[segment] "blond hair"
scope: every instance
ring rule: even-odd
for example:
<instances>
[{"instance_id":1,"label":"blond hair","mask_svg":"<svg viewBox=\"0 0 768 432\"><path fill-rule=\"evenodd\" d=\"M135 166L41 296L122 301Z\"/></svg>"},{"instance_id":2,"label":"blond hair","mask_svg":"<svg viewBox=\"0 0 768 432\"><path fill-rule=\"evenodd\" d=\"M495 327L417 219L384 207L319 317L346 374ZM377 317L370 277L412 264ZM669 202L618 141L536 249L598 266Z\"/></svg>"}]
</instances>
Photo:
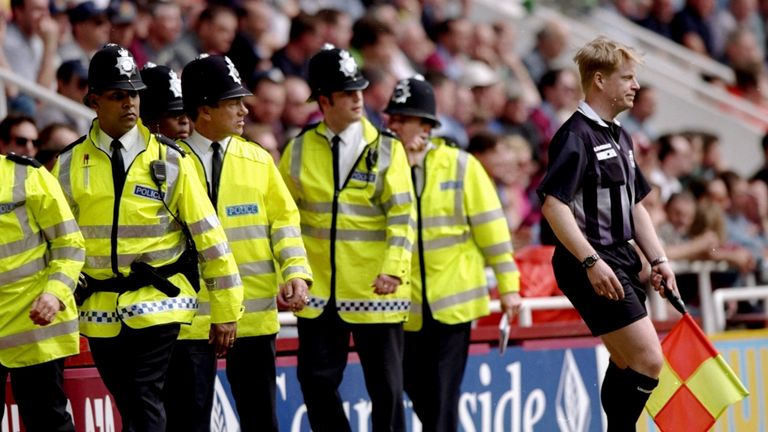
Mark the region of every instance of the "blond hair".
<instances>
[{"instance_id":1,"label":"blond hair","mask_svg":"<svg viewBox=\"0 0 768 432\"><path fill-rule=\"evenodd\" d=\"M574 57L574 61L578 66L581 78L581 82L582 88L585 93L589 90L595 74L599 72L609 75L615 71L626 61L630 61L641 64L642 60L641 56L632 48L602 36L600 36L588 43L579 50Z\"/></svg>"}]
</instances>

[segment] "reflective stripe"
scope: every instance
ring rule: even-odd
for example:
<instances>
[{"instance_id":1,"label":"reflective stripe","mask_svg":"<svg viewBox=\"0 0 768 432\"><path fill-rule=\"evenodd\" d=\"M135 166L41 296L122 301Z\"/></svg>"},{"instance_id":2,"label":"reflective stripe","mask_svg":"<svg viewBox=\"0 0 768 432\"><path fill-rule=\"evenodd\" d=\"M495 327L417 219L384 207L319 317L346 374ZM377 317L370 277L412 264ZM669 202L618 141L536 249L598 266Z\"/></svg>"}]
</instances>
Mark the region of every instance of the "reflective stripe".
<instances>
[{"instance_id":1,"label":"reflective stripe","mask_svg":"<svg viewBox=\"0 0 768 432\"><path fill-rule=\"evenodd\" d=\"M202 301L198 303L197 316L204 315L210 315L210 302L206 301L202 302Z\"/></svg>"},{"instance_id":2,"label":"reflective stripe","mask_svg":"<svg viewBox=\"0 0 768 432\"><path fill-rule=\"evenodd\" d=\"M210 261L231 253L228 242L224 242L212 246L198 253L203 257L205 261Z\"/></svg>"},{"instance_id":3,"label":"reflective stripe","mask_svg":"<svg viewBox=\"0 0 768 432\"><path fill-rule=\"evenodd\" d=\"M77 261L84 261L86 256L86 251L82 248L64 246L66 247L57 247L51 249L51 259L54 260L69 259Z\"/></svg>"},{"instance_id":4,"label":"reflective stripe","mask_svg":"<svg viewBox=\"0 0 768 432\"><path fill-rule=\"evenodd\" d=\"M410 313L416 315L421 315L422 313L422 305L423 304L412 301L411 304L410 309Z\"/></svg>"},{"instance_id":5,"label":"reflective stripe","mask_svg":"<svg viewBox=\"0 0 768 432\"><path fill-rule=\"evenodd\" d=\"M388 239L388 245L394 247L401 247L408 250L411 250L412 244L406 237L400 236L394 236Z\"/></svg>"},{"instance_id":6,"label":"reflective stripe","mask_svg":"<svg viewBox=\"0 0 768 432\"><path fill-rule=\"evenodd\" d=\"M67 220L47 228L44 228L43 231L47 239L51 240L60 237L79 231L79 228L77 224L74 220Z\"/></svg>"},{"instance_id":7,"label":"reflective stripe","mask_svg":"<svg viewBox=\"0 0 768 432\"><path fill-rule=\"evenodd\" d=\"M291 160L290 175L293 181L296 188L299 192L302 190L301 177L302 158L303 148L303 135L299 135L299 136L295 138L292 150L291 156Z\"/></svg>"},{"instance_id":8,"label":"reflective stripe","mask_svg":"<svg viewBox=\"0 0 768 432\"><path fill-rule=\"evenodd\" d=\"M290 266L285 269L283 273L284 275L288 275L296 273L300 273L309 274L309 270L304 266Z\"/></svg>"},{"instance_id":9,"label":"reflective stripe","mask_svg":"<svg viewBox=\"0 0 768 432\"><path fill-rule=\"evenodd\" d=\"M500 219L506 220L506 217L501 208L492 210L480 213L469 217L470 224L474 226L480 225L486 223Z\"/></svg>"},{"instance_id":10,"label":"reflective stripe","mask_svg":"<svg viewBox=\"0 0 768 432\"><path fill-rule=\"evenodd\" d=\"M380 141L378 148L377 172L380 174L376 176L374 193L373 193L371 201L376 202L378 201L384 189L385 173L391 163L392 139L385 135Z\"/></svg>"},{"instance_id":11,"label":"reflective stripe","mask_svg":"<svg viewBox=\"0 0 768 432\"><path fill-rule=\"evenodd\" d=\"M518 270L515 262L503 262L501 263L497 263L492 265L494 272L498 274L505 273L517 272Z\"/></svg>"},{"instance_id":12,"label":"reflective stripe","mask_svg":"<svg viewBox=\"0 0 768 432\"><path fill-rule=\"evenodd\" d=\"M35 328L27 331L6 336L0 338L0 350L8 349L42 341L56 337L72 333L78 331L78 321L74 319L72 320Z\"/></svg>"},{"instance_id":13,"label":"reflective stripe","mask_svg":"<svg viewBox=\"0 0 768 432\"><path fill-rule=\"evenodd\" d=\"M239 272L242 277L251 276L257 276L267 274L275 273L274 261L270 260L262 260L264 261L259 261L240 264L238 267Z\"/></svg>"},{"instance_id":14,"label":"reflective stripe","mask_svg":"<svg viewBox=\"0 0 768 432\"><path fill-rule=\"evenodd\" d=\"M475 288L445 297L430 304L430 306L433 311L437 311L474 300L482 298L488 295L487 288L483 286Z\"/></svg>"},{"instance_id":15,"label":"reflective stripe","mask_svg":"<svg viewBox=\"0 0 768 432\"><path fill-rule=\"evenodd\" d=\"M209 291L217 290L222 289L226 289L242 285L239 273L234 275L229 275L206 279L206 286Z\"/></svg>"},{"instance_id":16,"label":"reflective stripe","mask_svg":"<svg viewBox=\"0 0 768 432\"><path fill-rule=\"evenodd\" d=\"M75 150L73 148L72 150L64 153L59 156L58 162L59 168L58 179L64 193L71 208L75 209L78 207L72 198L71 175L71 170L72 156Z\"/></svg>"},{"instance_id":17,"label":"reflective stripe","mask_svg":"<svg viewBox=\"0 0 768 432\"><path fill-rule=\"evenodd\" d=\"M299 246L293 246L289 247L286 247L279 251L279 259L282 263L290 258L303 257L307 257L306 252L304 248Z\"/></svg>"},{"instance_id":18,"label":"reflective stripe","mask_svg":"<svg viewBox=\"0 0 768 432\"><path fill-rule=\"evenodd\" d=\"M407 224L411 225L415 227L416 223L409 214L405 214L401 215L392 216L387 218L387 226Z\"/></svg>"},{"instance_id":19,"label":"reflective stripe","mask_svg":"<svg viewBox=\"0 0 768 432\"><path fill-rule=\"evenodd\" d=\"M211 215L199 221L187 225L191 234L195 235L199 235L211 230L219 226L220 222L218 218L214 215Z\"/></svg>"},{"instance_id":20,"label":"reflective stripe","mask_svg":"<svg viewBox=\"0 0 768 432\"><path fill-rule=\"evenodd\" d=\"M422 217L422 228L434 228L450 226L449 227L460 225L464 225L465 221L454 215L455 216L440 216Z\"/></svg>"},{"instance_id":21,"label":"reflective stripe","mask_svg":"<svg viewBox=\"0 0 768 432\"><path fill-rule=\"evenodd\" d=\"M361 230L337 229L335 240L352 241L386 241L386 231L382 230ZM331 230L326 228L318 228L302 224L302 232L305 236L321 239L330 239Z\"/></svg>"},{"instance_id":22,"label":"reflective stripe","mask_svg":"<svg viewBox=\"0 0 768 432\"><path fill-rule=\"evenodd\" d=\"M402 192L392 195L389 200L382 204L383 208L388 212L394 206L408 203L412 202L411 192Z\"/></svg>"},{"instance_id":23,"label":"reflective stripe","mask_svg":"<svg viewBox=\"0 0 768 432\"><path fill-rule=\"evenodd\" d=\"M15 241L0 245L0 259L10 257L33 249L45 243L44 239L39 235L27 235L23 238Z\"/></svg>"},{"instance_id":24,"label":"reflective stripe","mask_svg":"<svg viewBox=\"0 0 768 432\"><path fill-rule=\"evenodd\" d=\"M268 227L265 225L251 225L247 226L232 228L226 228L225 230L226 236L229 241L236 241L245 240L262 239L267 238Z\"/></svg>"},{"instance_id":25,"label":"reflective stripe","mask_svg":"<svg viewBox=\"0 0 768 432\"><path fill-rule=\"evenodd\" d=\"M80 315L79 318L81 322L100 323L104 324L108 324L112 323L119 322L119 318L117 312L113 311L96 311L93 310L89 311L80 311Z\"/></svg>"},{"instance_id":26,"label":"reflective stripe","mask_svg":"<svg viewBox=\"0 0 768 432\"><path fill-rule=\"evenodd\" d=\"M64 284L71 289L74 289L76 282L69 277L69 276L64 273L60 272L56 272L49 275L48 280L51 281L58 281Z\"/></svg>"},{"instance_id":27,"label":"reflective stripe","mask_svg":"<svg viewBox=\"0 0 768 432\"><path fill-rule=\"evenodd\" d=\"M169 151L166 147L165 151L166 157L166 193L164 199L170 208L170 202L175 193L175 189L178 183L178 179L180 171L179 162L179 158L183 156L175 151Z\"/></svg>"},{"instance_id":28,"label":"reflective stripe","mask_svg":"<svg viewBox=\"0 0 768 432\"><path fill-rule=\"evenodd\" d=\"M466 232L460 235L444 237L436 239L425 241L423 247L424 250L431 250L449 247L454 245L463 243L470 239L470 234Z\"/></svg>"},{"instance_id":29,"label":"reflective stripe","mask_svg":"<svg viewBox=\"0 0 768 432\"><path fill-rule=\"evenodd\" d=\"M504 242L482 248L482 251L485 256L493 256L500 255L506 253L512 253L513 250L510 242Z\"/></svg>"},{"instance_id":30,"label":"reflective stripe","mask_svg":"<svg viewBox=\"0 0 768 432\"><path fill-rule=\"evenodd\" d=\"M119 267L128 266L133 262L136 261L151 263L159 261L168 261L181 255L185 249L185 244L178 244L168 249L153 251L140 254L119 254L117 258ZM111 269L111 259L110 255L90 255L85 257L86 267L96 269Z\"/></svg>"},{"instance_id":31,"label":"reflective stripe","mask_svg":"<svg viewBox=\"0 0 768 432\"><path fill-rule=\"evenodd\" d=\"M20 279L33 275L45 269L46 267L45 258L41 257L8 271L0 273L0 285L4 285L16 282Z\"/></svg>"},{"instance_id":32,"label":"reflective stripe","mask_svg":"<svg viewBox=\"0 0 768 432\"><path fill-rule=\"evenodd\" d=\"M245 300L243 303L244 308L246 313L263 312L277 309L276 298L255 299Z\"/></svg>"},{"instance_id":33,"label":"reflective stripe","mask_svg":"<svg viewBox=\"0 0 768 432\"><path fill-rule=\"evenodd\" d=\"M327 299L321 299L323 298L312 296L310 293L309 298L309 300L305 306L305 308L315 309L319 309L320 310L324 309L327 303Z\"/></svg>"},{"instance_id":34,"label":"reflective stripe","mask_svg":"<svg viewBox=\"0 0 768 432\"><path fill-rule=\"evenodd\" d=\"M464 220L463 195L463 182L465 177L468 157L468 153L459 150L457 157L456 178L456 182L461 182L462 188L458 189L454 189L454 217L458 220Z\"/></svg>"},{"instance_id":35,"label":"reflective stripe","mask_svg":"<svg viewBox=\"0 0 768 432\"><path fill-rule=\"evenodd\" d=\"M353 300L343 301L337 300L337 309L342 312L399 312L408 311L410 307L410 300Z\"/></svg>"},{"instance_id":36,"label":"reflective stripe","mask_svg":"<svg viewBox=\"0 0 768 432\"><path fill-rule=\"evenodd\" d=\"M131 305L118 310L118 315L122 320L129 318L136 317L142 315L166 312L177 310L197 310L197 302L196 298L188 297L175 297L173 298L166 298L161 300L145 302Z\"/></svg>"},{"instance_id":37,"label":"reflective stripe","mask_svg":"<svg viewBox=\"0 0 768 432\"><path fill-rule=\"evenodd\" d=\"M169 233L179 231L181 227L174 221L170 221L166 220L160 220L157 224L149 225L118 225L118 237L123 238L137 238L160 237ZM112 225L92 225L81 227L81 231L84 237L88 239L111 239Z\"/></svg>"},{"instance_id":38,"label":"reflective stripe","mask_svg":"<svg viewBox=\"0 0 768 432\"><path fill-rule=\"evenodd\" d=\"M286 226L276 229L271 235L271 240L273 244L277 244L282 240L286 238L301 238L301 231L298 227L292 226Z\"/></svg>"},{"instance_id":39,"label":"reflective stripe","mask_svg":"<svg viewBox=\"0 0 768 432\"><path fill-rule=\"evenodd\" d=\"M338 207L338 213L350 216L354 216L371 217L380 216L384 214L380 206L363 205L339 202ZM302 210L318 213L331 213L333 204L332 202L308 202L304 201L301 206Z\"/></svg>"},{"instance_id":40,"label":"reflective stripe","mask_svg":"<svg viewBox=\"0 0 768 432\"><path fill-rule=\"evenodd\" d=\"M33 235L28 212L26 205L26 194L25 183L27 176L27 166L15 164L14 177L13 202L17 204L14 212L17 218L20 227L24 236Z\"/></svg>"}]
</instances>

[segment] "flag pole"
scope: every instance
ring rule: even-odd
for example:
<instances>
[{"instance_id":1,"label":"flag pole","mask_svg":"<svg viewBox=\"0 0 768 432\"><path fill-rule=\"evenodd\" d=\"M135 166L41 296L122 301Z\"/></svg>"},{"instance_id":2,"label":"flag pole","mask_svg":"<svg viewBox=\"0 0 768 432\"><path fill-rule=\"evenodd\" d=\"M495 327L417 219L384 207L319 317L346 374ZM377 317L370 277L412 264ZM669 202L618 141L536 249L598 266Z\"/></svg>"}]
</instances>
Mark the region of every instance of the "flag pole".
<instances>
[{"instance_id":1,"label":"flag pole","mask_svg":"<svg viewBox=\"0 0 768 432\"><path fill-rule=\"evenodd\" d=\"M681 299L667 286L666 279L661 279L661 284L665 298L668 300L677 311L684 315L688 313L686 308Z\"/></svg>"}]
</instances>

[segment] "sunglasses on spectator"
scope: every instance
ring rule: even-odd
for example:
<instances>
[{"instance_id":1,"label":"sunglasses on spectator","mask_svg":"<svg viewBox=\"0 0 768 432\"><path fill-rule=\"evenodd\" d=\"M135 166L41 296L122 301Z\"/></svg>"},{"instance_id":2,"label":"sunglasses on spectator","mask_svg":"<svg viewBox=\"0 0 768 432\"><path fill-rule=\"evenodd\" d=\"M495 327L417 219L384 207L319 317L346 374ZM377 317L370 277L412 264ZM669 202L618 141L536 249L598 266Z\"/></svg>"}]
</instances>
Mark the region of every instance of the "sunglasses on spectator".
<instances>
[{"instance_id":1,"label":"sunglasses on spectator","mask_svg":"<svg viewBox=\"0 0 768 432\"><path fill-rule=\"evenodd\" d=\"M36 139L34 139L26 137L16 136L17 137L13 137L13 141L17 146L21 147L25 147L31 142L36 148L40 142Z\"/></svg>"}]
</instances>

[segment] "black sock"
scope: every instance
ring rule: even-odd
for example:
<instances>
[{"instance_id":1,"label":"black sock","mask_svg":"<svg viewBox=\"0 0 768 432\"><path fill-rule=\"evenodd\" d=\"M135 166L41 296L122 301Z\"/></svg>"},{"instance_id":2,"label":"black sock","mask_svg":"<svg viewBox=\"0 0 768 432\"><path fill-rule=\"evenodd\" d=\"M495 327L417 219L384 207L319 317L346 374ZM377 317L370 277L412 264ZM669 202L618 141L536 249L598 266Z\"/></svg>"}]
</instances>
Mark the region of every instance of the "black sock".
<instances>
[{"instance_id":1,"label":"black sock","mask_svg":"<svg viewBox=\"0 0 768 432\"><path fill-rule=\"evenodd\" d=\"M636 430L635 426L653 389L658 385L658 379L652 378L628 368L622 370L611 361L602 385L601 399L608 421L608 432L632 432Z\"/></svg>"}]
</instances>

